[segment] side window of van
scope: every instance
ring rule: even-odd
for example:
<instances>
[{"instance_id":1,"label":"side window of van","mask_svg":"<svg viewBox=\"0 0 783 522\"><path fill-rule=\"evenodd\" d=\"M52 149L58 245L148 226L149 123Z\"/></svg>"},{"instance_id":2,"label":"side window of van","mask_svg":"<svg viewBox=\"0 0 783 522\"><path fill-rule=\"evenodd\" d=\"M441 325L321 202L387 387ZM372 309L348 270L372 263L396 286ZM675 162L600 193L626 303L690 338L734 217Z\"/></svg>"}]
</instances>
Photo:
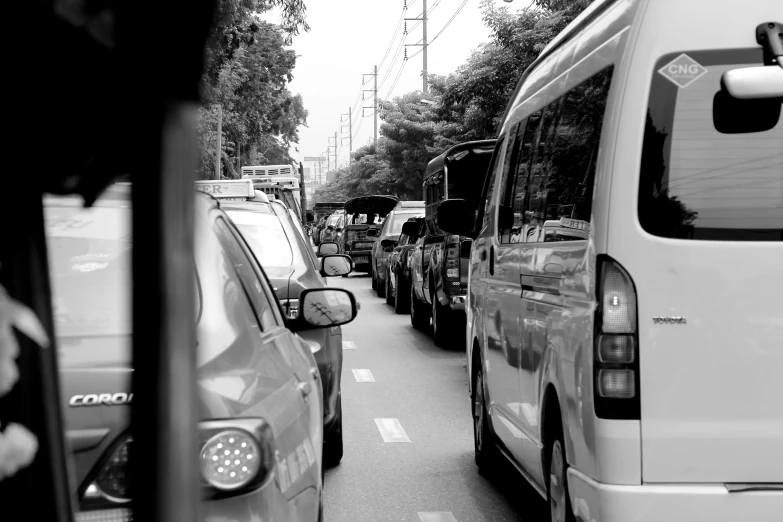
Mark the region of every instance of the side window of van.
<instances>
[{"instance_id":1,"label":"side window of van","mask_svg":"<svg viewBox=\"0 0 783 522\"><path fill-rule=\"evenodd\" d=\"M499 173L503 166L503 162L499 158L503 151L504 135L498 138L493 156L492 161L488 171L488 177L484 189L484 197L478 212L476 224L481 226L482 229L488 225L490 215L489 210L491 206L494 192L495 181Z\"/></svg>"},{"instance_id":2,"label":"side window of van","mask_svg":"<svg viewBox=\"0 0 783 522\"><path fill-rule=\"evenodd\" d=\"M533 147L540 123L543 110L540 110L529 117L526 125L520 125L517 131L517 150L515 160L508 175L508 181L503 194L505 205L513 211L514 218L513 225L505 231L501 237L501 243L524 243L529 234L531 215L529 211L529 181Z\"/></svg>"},{"instance_id":3,"label":"side window of van","mask_svg":"<svg viewBox=\"0 0 783 522\"><path fill-rule=\"evenodd\" d=\"M545 108L541 129L542 141L546 140L546 145L538 144L531 168L529 196L533 213L532 217L540 228L536 238L537 242L583 240L589 237L592 197L601 128L612 75L612 67L608 67L577 86Z\"/></svg>"},{"instance_id":4,"label":"side window of van","mask_svg":"<svg viewBox=\"0 0 783 522\"><path fill-rule=\"evenodd\" d=\"M506 197L509 183L513 183L513 173L517 159L521 137L520 133L525 128L525 120L509 128L507 143L502 169L499 173L501 177L498 202L499 208L498 230L497 231L499 243L509 243L509 240L514 221L512 215L511 207Z\"/></svg>"}]
</instances>

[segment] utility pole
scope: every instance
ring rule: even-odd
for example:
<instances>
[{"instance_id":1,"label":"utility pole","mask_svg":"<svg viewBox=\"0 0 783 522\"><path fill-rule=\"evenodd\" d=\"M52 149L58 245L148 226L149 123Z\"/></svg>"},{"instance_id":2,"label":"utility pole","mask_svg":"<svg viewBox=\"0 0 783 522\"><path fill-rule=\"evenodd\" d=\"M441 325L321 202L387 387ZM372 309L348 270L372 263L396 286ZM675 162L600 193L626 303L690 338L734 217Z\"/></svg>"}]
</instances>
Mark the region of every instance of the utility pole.
<instances>
[{"instance_id":1,"label":"utility pole","mask_svg":"<svg viewBox=\"0 0 783 522\"><path fill-rule=\"evenodd\" d=\"M363 106L363 110L366 108L373 108L374 126L374 131L373 138L375 143L377 143L377 135L378 113L378 102L377 97L378 93L377 82L377 64L374 68L374 73L368 74L363 74L363 81L365 76L374 76L374 89L363 89L363 92L373 92L373 104L371 107ZM363 101L365 100L364 93L362 96ZM363 115L364 118L364 112Z\"/></svg>"},{"instance_id":2,"label":"utility pole","mask_svg":"<svg viewBox=\"0 0 783 522\"><path fill-rule=\"evenodd\" d=\"M222 107L219 103L218 106L217 135L216 142L216 149L215 172L215 179L220 181L221 177L221 153L222 145L221 141L222 135Z\"/></svg>"},{"instance_id":3,"label":"utility pole","mask_svg":"<svg viewBox=\"0 0 783 522\"><path fill-rule=\"evenodd\" d=\"M422 93L426 94L428 91L427 55L428 46L427 37L427 1L423 0L423 9L421 18L405 18L405 20L416 20L422 22L423 33L422 44L405 44L406 46L422 46L423 64L423 69L422 73L423 79L423 84ZM406 51L406 60L407 58L407 49Z\"/></svg>"},{"instance_id":4,"label":"utility pole","mask_svg":"<svg viewBox=\"0 0 783 522\"><path fill-rule=\"evenodd\" d=\"M352 109L353 108L349 107L347 117L348 115L349 143L349 170L352 162L351 154L352 150ZM341 133L343 130L344 126L341 124ZM341 117L346 116L344 113Z\"/></svg>"},{"instance_id":5,"label":"utility pole","mask_svg":"<svg viewBox=\"0 0 783 522\"><path fill-rule=\"evenodd\" d=\"M241 144L239 140L237 140L237 171L239 175L240 180L242 176L241 171Z\"/></svg>"},{"instance_id":6,"label":"utility pole","mask_svg":"<svg viewBox=\"0 0 783 522\"><path fill-rule=\"evenodd\" d=\"M328 145L327 152L327 161L329 161L330 153L329 149L333 147L334 149L334 168L336 171L337 167L337 147L338 143L337 138L337 132L335 132L334 139L334 143L330 145ZM332 137L327 138L332 140ZM329 171L332 168L328 168Z\"/></svg>"}]
</instances>

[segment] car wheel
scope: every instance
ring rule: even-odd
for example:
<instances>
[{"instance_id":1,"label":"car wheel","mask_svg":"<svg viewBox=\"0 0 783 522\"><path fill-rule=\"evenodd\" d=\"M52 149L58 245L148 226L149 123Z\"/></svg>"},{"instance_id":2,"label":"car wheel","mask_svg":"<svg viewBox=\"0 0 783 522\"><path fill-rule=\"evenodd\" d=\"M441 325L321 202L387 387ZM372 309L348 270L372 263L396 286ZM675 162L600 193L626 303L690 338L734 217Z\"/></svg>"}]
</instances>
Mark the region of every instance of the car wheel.
<instances>
[{"instance_id":1,"label":"car wheel","mask_svg":"<svg viewBox=\"0 0 783 522\"><path fill-rule=\"evenodd\" d=\"M449 338L448 323L450 319L450 309L440 304L436 295L432 294L432 309L431 313L432 317L432 327L435 344L442 347L446 345Z\"/></svg>"},{"instance_id":2,"label":"car wheel","mask_svg":"<svg viewBox=\"0 0 783 522\"><path fill-rule=\"evenodd\" d=\"M400 314L406 313L408 311L410 303L406 292L405 294L406 286L402 280L398 275L397 280L397 287L396 292L394 298L394 307L395 313Z\"/></svg>"},{"instance_id":3,"label":"car wheel","mask_svg":"<svg viewBox=\"0 0 783 522\"><path fill-rule=\"evenodd\" d=\"M574 522L575 519L571 507L566 473L567 467L564 448L562 429L560 429L550 449L550 469L547 492L548 501L550 512L551 522Z\"/></svg>"},{"instance_id":4,"label":"car wheel","mask_svg":"<svg viewBox=\"0 0 783 522\"><path fill-rule=\"evenodd\" d=\"M498 463L499 453L496 447L491 433L489 429L489 418L486 406L483 378L483 371L479 362L473 386L472 400L475 462L481 472L487 474L493 472Z\"/></svg>"},{"instance_id":5,"label":"car wheel","mask_svg":"<svg viewBox=\"0 0 783 522\"><path fill-rule=\"evenodd\" d=\"M428 310L425 304L420 303L416 298L413 286L411 284L410 293L410 314L412 326L417 329L423 331L429 326L429 321Z\"/></svg>"},{"instance_id":6,"label":"car wheel","mask_svg":"<svg viewBox=\"0 0 783 522\"><path fill-rule=\"evenodd\" d=\"M336 407L336 415L335 420L329 431L324 434L323 460L326 467L333 467L339 464L343 456L342 412L341 403L341 397L338 395Z\"/></svg>"},{"instance_id":7,"label":"car wheel","mask_svg":"<svg viewBox=\"0 0 783 522\"><path fill-rule=\"evenodd\" d=\"M389 273L387 272L386 281L385 294L386 302L389 306L394 304L394 297L392 291L391 278Z\"/></svg>"}]
</instances>

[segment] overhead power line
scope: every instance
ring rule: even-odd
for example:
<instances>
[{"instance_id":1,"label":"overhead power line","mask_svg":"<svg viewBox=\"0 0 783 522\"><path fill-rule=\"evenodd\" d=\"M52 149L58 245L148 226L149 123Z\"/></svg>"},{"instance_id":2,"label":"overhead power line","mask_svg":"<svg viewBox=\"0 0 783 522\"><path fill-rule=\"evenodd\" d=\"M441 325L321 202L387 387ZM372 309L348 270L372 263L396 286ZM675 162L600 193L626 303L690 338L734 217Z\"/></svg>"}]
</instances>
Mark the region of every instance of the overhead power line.
<instances>
[{"instance_id":1,"label":"overhead power line","mask_svg":"<svg viewBox=\"0 0 783 522\"><path fill-rule=\"evenodd\" d=\"M456 11L442 29L429 41L430 46L445 30L452 22L464 7L468 0L463 0L462 4L458 7Z\"/></svg>"}]
</instances>

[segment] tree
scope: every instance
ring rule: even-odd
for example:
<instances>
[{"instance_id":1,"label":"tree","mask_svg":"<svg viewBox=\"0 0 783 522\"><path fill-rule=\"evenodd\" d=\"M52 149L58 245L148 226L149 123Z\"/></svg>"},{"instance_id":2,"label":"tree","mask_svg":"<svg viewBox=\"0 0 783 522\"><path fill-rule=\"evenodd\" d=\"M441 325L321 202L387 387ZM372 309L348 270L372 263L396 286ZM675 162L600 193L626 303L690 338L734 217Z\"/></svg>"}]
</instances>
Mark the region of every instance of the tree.
<instances>
[{"instance_id":1,"label":"tree","mask_svg":"<svg viewBox=\"0 0 783 522\"><path fill-rule=\"evenodd\" d=\"M291 158L288 152L291 144L298 141L298 126L305 124L307 114L300 95L294 95L286 88L291 79L296 60L295 51L284 49L285 35L279 27L257 20L247 23L253 26L251 38L241 41L231 53L231 58L223 63L213 84L206 77L203 92L204 103L200 112L201 150L202 159L201 178L210 178L213 174L217 123L217 104L222 107L222 171L232 177L239 177L234 168L233 159L236 155L236 148L240 145L244 163L252 161L290 163Z\"/></svg>"}]
</instances>

